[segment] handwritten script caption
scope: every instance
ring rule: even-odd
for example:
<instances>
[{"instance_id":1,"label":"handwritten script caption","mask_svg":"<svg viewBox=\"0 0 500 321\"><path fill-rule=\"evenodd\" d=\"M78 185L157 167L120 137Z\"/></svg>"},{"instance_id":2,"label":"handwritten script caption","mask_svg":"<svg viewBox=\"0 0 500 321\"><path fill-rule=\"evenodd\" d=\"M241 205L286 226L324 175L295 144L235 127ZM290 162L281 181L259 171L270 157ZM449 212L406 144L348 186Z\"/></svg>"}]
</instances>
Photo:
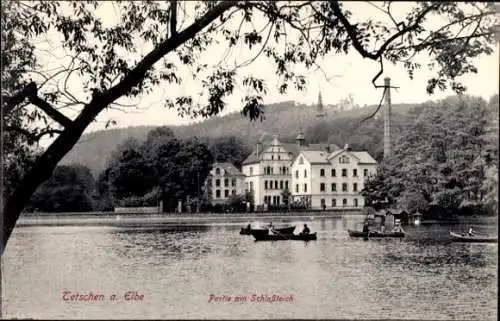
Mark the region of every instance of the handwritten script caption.
<instances>
[{"instance_id":1,"label":"handwritten script caption","mask_svg":"<svg viewBox=\"0 0 500 321\"><path fill-rule=\"evenodd\" d=\"M145 300L145 296L138 291L126 291L125 293L117 294L118 293L105 294L98 292L88 291L90 292L84 292L62 291L62 300L68 302L86 302L119 301L123 301L140 302Z\"/></svg>"},{"instance_id":2,"label":"handwritten script caption","mask_svg":"<svg viewBox=\"0 0 500 321\"><path fill-rule=\"evenodd\" d=\"M272 295L266 295L262 294L258 295L257 294L247 295L218 295L210 294L208 299L208 303L269 303L293 303L295 299L295 295L278 295L274 294Z\"/></svg>"}]
</instances>

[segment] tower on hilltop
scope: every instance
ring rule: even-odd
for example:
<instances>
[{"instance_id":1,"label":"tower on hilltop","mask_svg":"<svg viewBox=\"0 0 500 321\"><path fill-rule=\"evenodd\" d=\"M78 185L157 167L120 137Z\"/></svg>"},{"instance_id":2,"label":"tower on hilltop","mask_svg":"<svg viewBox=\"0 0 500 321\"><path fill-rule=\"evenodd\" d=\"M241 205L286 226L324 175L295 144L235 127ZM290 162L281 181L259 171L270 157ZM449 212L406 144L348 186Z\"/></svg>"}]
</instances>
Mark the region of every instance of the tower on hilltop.
<instances>
[{"instance_id":1,"label":"tower on hilltop","mask_svg":"<svg viewBox=\"0 0 500 321\"><path fill-rule=\"evenodd\" d=\"M322 98L321 91L319 91L318 98L317 108L317 112L316 116L322 118L326 115L326 111L324 109Z\"/></svg>"}]
</instances>

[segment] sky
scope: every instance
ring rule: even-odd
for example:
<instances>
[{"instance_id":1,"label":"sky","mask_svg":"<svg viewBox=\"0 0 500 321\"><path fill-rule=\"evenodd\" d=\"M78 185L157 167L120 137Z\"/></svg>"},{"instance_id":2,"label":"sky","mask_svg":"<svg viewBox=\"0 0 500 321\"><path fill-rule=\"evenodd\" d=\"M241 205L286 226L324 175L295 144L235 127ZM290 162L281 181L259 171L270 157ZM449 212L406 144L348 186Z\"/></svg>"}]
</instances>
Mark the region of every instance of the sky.
<instances>
[{"instance_id":1,"label":"sky","mask_svg":"<svg viewBox=\"0 0 500 321\"><path fill-rule=\"evenodd\" d=\"M319 92L321 91L324 105L335 104L350 95L354 98L354 103L360 106L378 104L382 91L373 87L371 80L380 68L378 63L361 57L358 53L353 51L350 55L336 54L318 62L321 69L312 70L307 73L308 88L301 92L291 89L284 95L280 95L276 87L276 77L271 62L264 57L260 57L249 66L240 70L239 75L254 74L268 81L268 92L263 101L267 104L283 101L294 101L310 105L316 104ZM99 115L97 121L90 125L86 132L103 129L107 121L111 119L117 121L116 127L122 127L144 125L181 125L193 122L191 119L179 117L176 111L167 109L161 105L165 98L177 95L202 91L202 87L196 81L186 78L182 86L160 85L151 94L126 102L136 107L122 108L126 111L111 109L106 110ZM406 72L402 67L392 66L386 63L383 75L378 80L383 83L383 77L390 77L393 85L400 88L392 91L392 103L417 103L446 97L454 93L450 90L443 92L438 91L430 97L426 92L426 81L431 75L425 68L417 73L414 80L410 80ZM476 62L478 73L464 76L460 79L468 89L468 93L489 99L493 95L498 93L499 83L499 50L498 45L493 55L479 58ZM52 37L49 45L40 44L41 60L48 68L63 64L68 60L60 49L53 49L58 37ZM348 3L358 19L375 16L380 13L377 9L363 2ZM242 107L241 99L244 95L243 89L237 87L233 95L226 99L227 106L223 114L240 111ZM111 4L103 2L98 10L104 21L112 25L119 15L116 7ZM209 49L203 58L209 64L217 64L225 54L223 47L216 46ZM240 62L252 56L251 52L235 49L225 58L229 65L232 60ZM75 77L69 80L75 96L85 97L86 95L81 88L81 80ZM409 3L395 4L395 16L404 14L408 8ZM140 44L141 52L145 54L152 48L146 44ZM77 112L65 111L69 117L74 117ZM429 62L428 57L420 57L422 63ZM431 23L440 23L439 16ZM252 22L258 25L259 21Z\"/></svg>"}]
</instances>

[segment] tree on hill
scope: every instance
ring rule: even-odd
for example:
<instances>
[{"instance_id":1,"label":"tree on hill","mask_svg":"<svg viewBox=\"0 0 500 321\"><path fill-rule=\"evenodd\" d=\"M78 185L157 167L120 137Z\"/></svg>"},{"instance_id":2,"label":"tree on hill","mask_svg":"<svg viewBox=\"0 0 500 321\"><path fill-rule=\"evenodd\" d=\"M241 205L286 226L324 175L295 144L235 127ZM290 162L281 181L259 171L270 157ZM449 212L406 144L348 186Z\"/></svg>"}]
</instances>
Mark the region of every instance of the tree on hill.
<instances>
[{"instance_id":1,"label":"tree on hill","mask_svg":"<svg viewBox=\"0 0 500 321\"><path fill-rule=\"evenodd\" d=\"M215 161L220 162L228 162L234 165L238 168L241 169L242 162L246 159L251 152L252 151L247 142L243 141L243 139L233 136L228 136L211 139L209 141L209 148L213 156Z\"/></svg>"},{"instance_id":2,"label":"tree on hill","mask_svg":"<svg viewBox=\"0 0 500 321\"><path fill-rule=\"evenodd\" d=\"M175 69L184 65L191 69L193 77L201 77L207 96L202 99L187 95L166 102L166 107L177 108L181 116L214 116L223 110L226 96L235 90L237 70L255 59L228 68L207 65L201 58L209 47L217 42L224 42L229 48L241 43L257 56L261 54L275 62L279 91L284 94L288 87L305 88L305 77L294 68L294 64L303 64L309 68L314 66L317 59L330 54L356 52L365 58L379 62L381 69L372 82L376 87L385 60L408 70L411 78L420 66L415 57L423 53L429 56L435 76L428 81L428 92L450 85L456 92L465 90L456 77L476 70L472 60L482 54L491 54L498 30L498 7L490 3L418 2L400 21L368 19L359 20L339 1L276 2L262 1L181 2L175 0L158 2L120 2L112 4L122 12L115 25L107 26L96 13L101 2L94 1L48 2L26 2L8 1L2 4L2 21L7 27L10 44L5 50L23 61L19 67L22 77L12 77L14 91L3 93L2 116L25 120L17 123L9 130L21 132L28 138L40 139L45 133L57 136L52 143L33 163L6 198L3 208L4 217L3 250L22 211L37 188L50 177L59 162L75 145L85 130L105 108L116 107L120 98L149 94L154 87L182 82L181 76ZM50 33L71 57L69 65L50 74L32 63L28 55L18 55L21 49L18 43L39 44ZM244 76L240 83L250 92L243 100L242 114L258 120L262 115L262 98L266 91L265 83L257 75ZM71 75L80 77L86 97L77 97L66 84ZM15 111L28 102L31 110L38 110L39 122ZM435 14L443 18L443 25L434 26L424 23ZM77 116L71 119L60 110L78 108ZM259 18L264 19L264 28L254 28L253 20ZM388 1L380 10L388 17L392 17ZM61 80L59 86L45 86L52 78ZM148 52L142 56L140 46ZM10 61L8 68L16 68Z\"/></svg>"}]
</instances>

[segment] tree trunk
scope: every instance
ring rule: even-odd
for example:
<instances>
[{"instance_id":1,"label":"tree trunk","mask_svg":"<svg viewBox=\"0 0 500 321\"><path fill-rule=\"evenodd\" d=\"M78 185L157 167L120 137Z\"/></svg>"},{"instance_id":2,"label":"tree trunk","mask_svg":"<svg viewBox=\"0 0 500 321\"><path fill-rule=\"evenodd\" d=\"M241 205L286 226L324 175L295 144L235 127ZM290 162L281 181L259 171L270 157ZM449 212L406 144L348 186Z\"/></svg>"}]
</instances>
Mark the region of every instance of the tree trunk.
<instances>
[{"instance_id":1,"label":"tree trunk","mask_svg":"<svg viewBox=\"0 0 500 321\"><path fill-rule=\"evenodd\" d=\"M37 160L34 165L20 181L12 194L7 197L3 211L3 227L2 246L0 255L2 255L5 248L20 215L25 206L29 201L36 190L42 183L51 177L53 171L59 162L73 147L77 142L87 127L105 106L100 105L96 102L90 104L85 107L80 115L74 122L72 126L65 129L59 136Z\"/></svg>"},{"instance_id":2,"label":"tree trunk","mask_svg":"<svg viewBox=\"0 0 500 321\"><path fill-rule=\"evenodd\" d=\"M194 37L203 29L233 6L237 5L237 1L224 1L212 8L203 16L181 32L174 35L160 44L148 54L115 86L95 96L90 103L85 106L79 116L72 122L64 122L65 129L36 162L35 164L21 180L13 193L7 197L3 210L3 225L2 246L0 250L1 257L18 219L22 211L38 187L51 176L53 171L61 159L72 149L88 126L103 109L120 97L127 94L133 87L138 85L152 66L163 57Z\"/></svg>"}]
</instances>

